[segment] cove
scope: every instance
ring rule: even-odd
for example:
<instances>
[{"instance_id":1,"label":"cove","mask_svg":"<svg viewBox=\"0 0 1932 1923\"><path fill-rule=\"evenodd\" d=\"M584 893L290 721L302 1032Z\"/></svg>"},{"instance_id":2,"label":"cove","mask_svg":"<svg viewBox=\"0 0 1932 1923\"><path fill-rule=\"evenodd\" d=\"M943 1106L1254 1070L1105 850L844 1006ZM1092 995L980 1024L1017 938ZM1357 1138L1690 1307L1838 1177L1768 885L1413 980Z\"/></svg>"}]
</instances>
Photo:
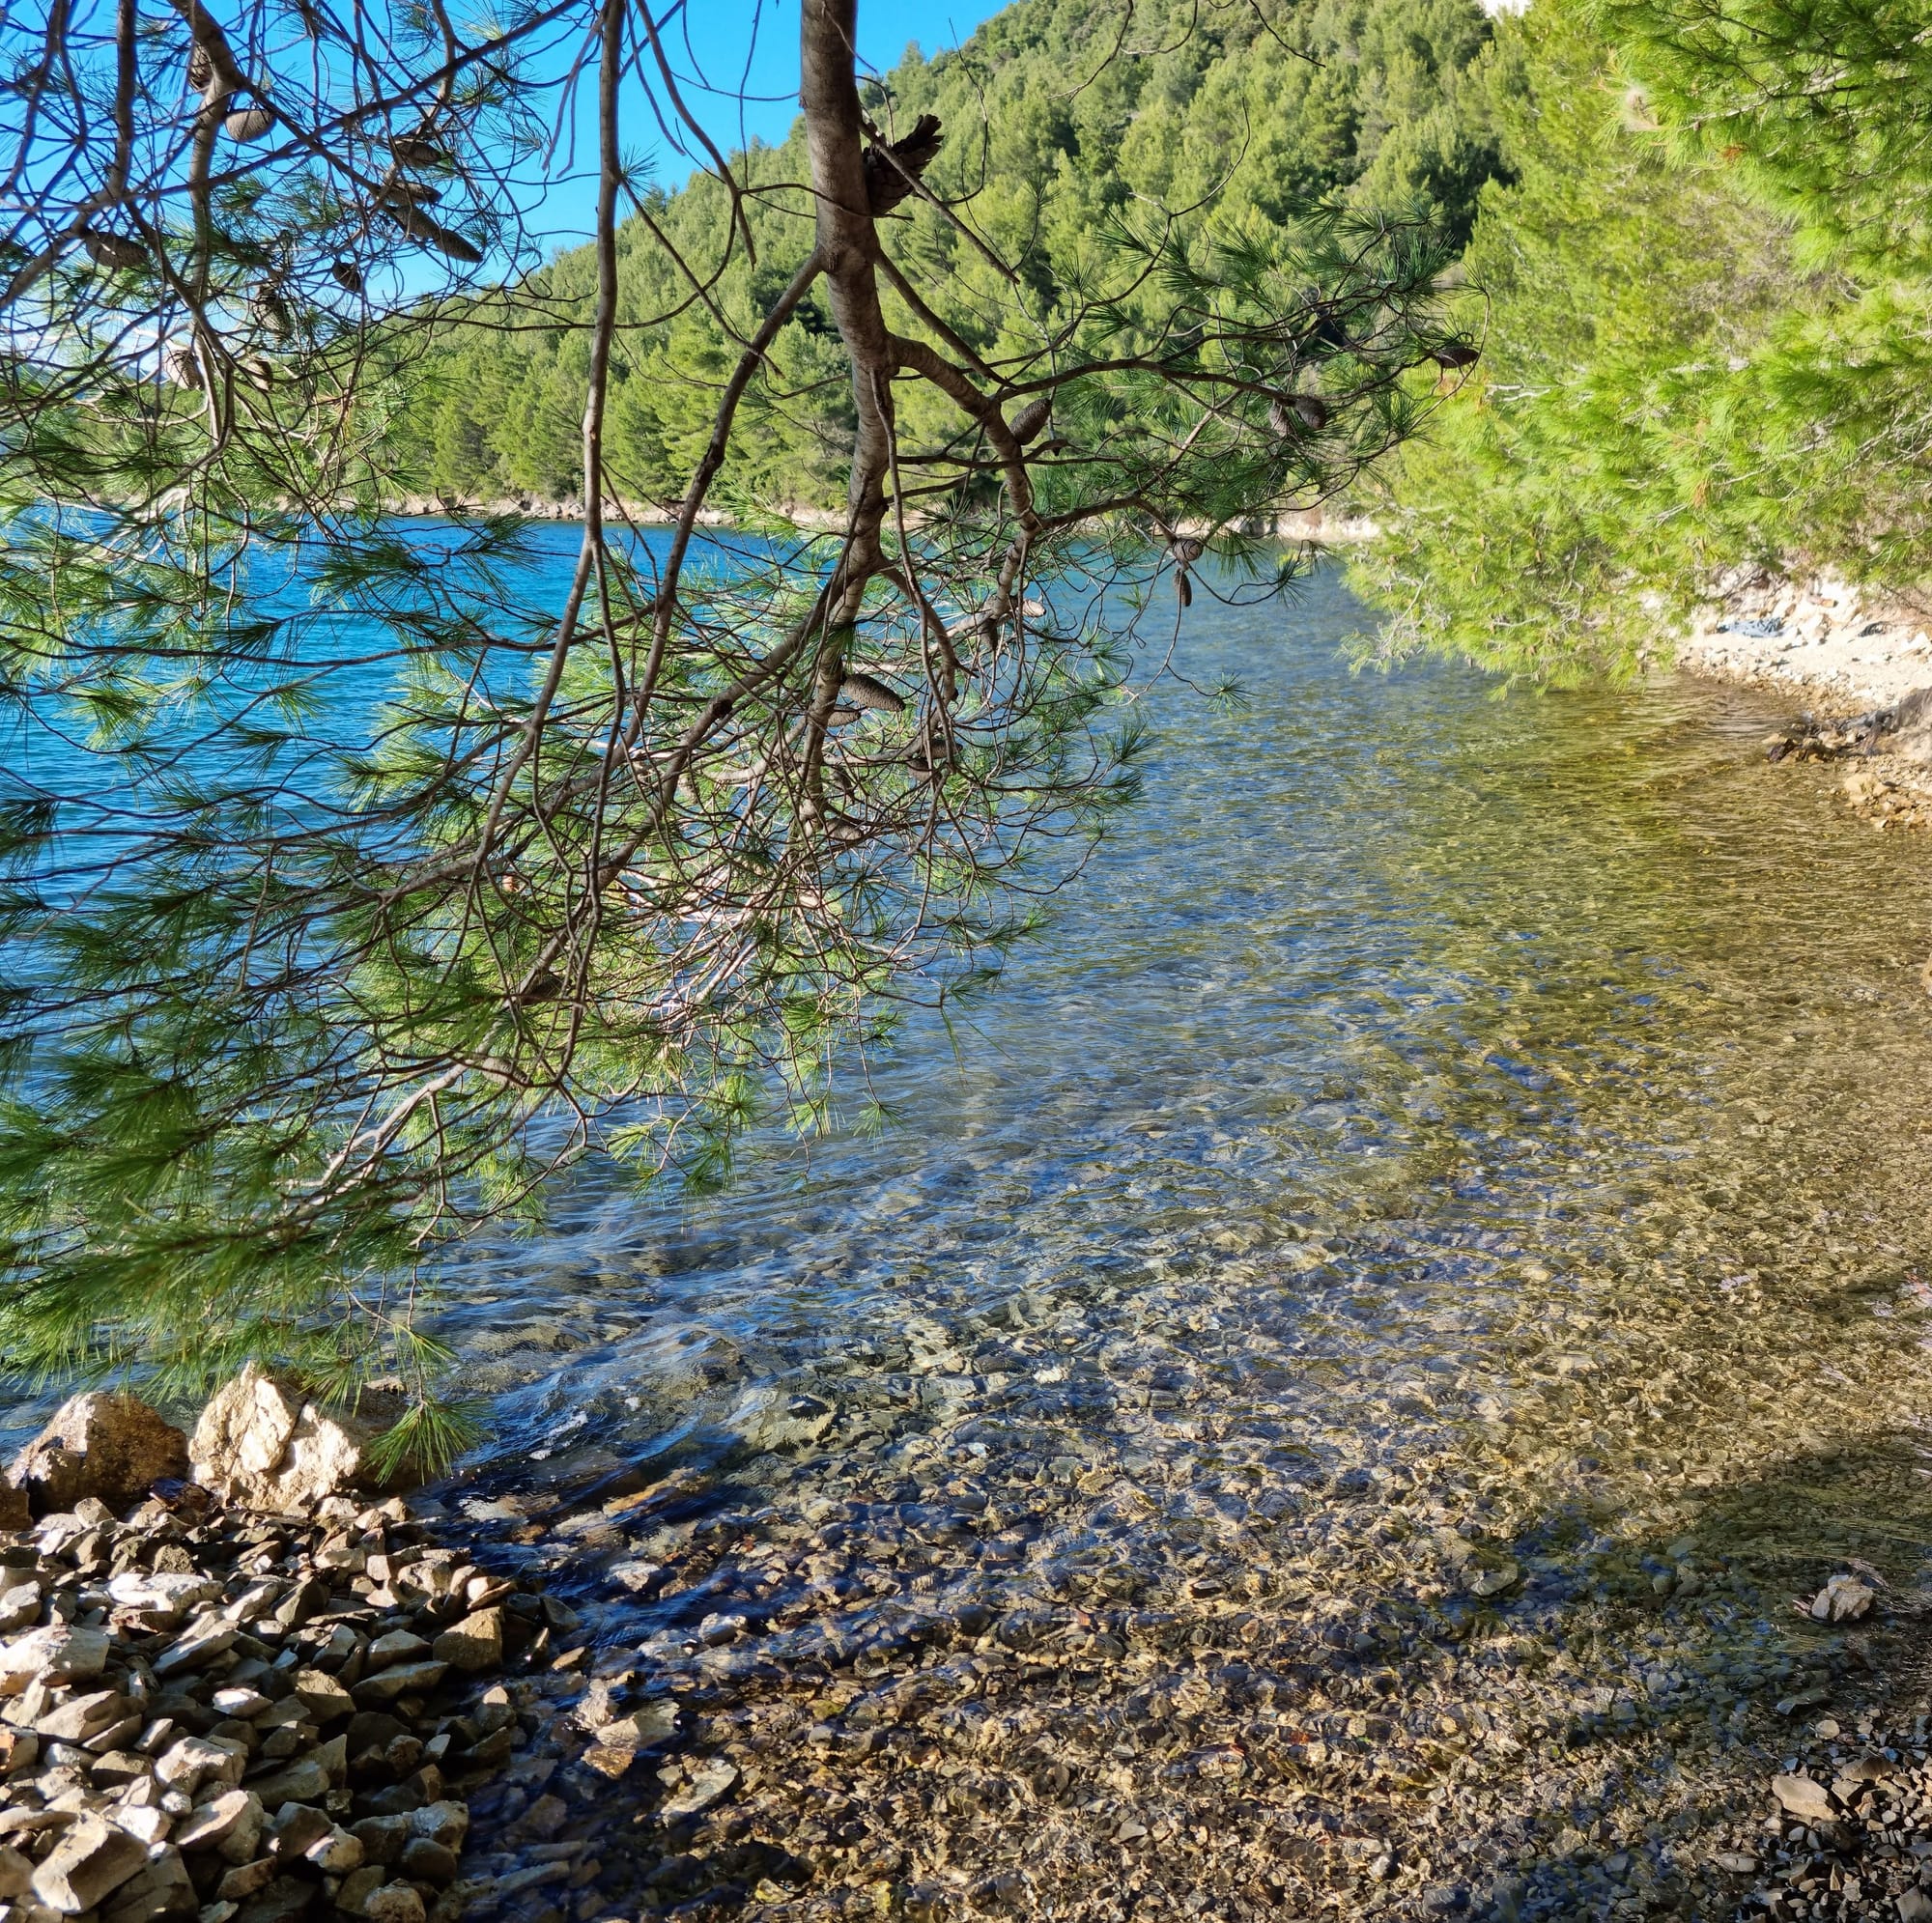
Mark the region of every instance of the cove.
<instances>
[{"instance_id":1,"label":"cove","mask_svg":"<svg viewBox=\"0 0 1932 1923\"><path fill-rule=\"evenodd\" d=\"M894 1126L754 1153L722 1196L650 1199L581 1179L541 1240L470 1253L441 1328L497 1428L442 1499L587 1611L603 1700L658 1703L682 1733L664 1758L665 1793L736 1772L717 1819L666 1830L667 1900L748 1880L771 1914L938 1913L963 1893L1029 1914L1603 1914L1611 1903L1729 1913L1703 1862L1712 1824L1755 1796L1800 1720L1855 1686L1871 1642L1791 1610L1848 1556L1908 1582L1932 1528L1913 1423L1926 1405L1926 1107L1932 1015L1917 974L1932 940L1932 863L1845 813L1817 771L1765 768L1762 698L1693 683L1510 698L1461 669L1351 676L1340 645L1367 618L1329 573L1284 611L1196 608L1176 660L1193 683L1238 678L1247 702L1226 711L1169 682L1144 696L1157 737L1146 798L991 996L946 1023L917 1014L870 1081ZM815 1868L810 1891L752 1874L774 1851ZM634 1778L610 1791L622 1821L653 1821Z\"/></svg>"}]
</instances>

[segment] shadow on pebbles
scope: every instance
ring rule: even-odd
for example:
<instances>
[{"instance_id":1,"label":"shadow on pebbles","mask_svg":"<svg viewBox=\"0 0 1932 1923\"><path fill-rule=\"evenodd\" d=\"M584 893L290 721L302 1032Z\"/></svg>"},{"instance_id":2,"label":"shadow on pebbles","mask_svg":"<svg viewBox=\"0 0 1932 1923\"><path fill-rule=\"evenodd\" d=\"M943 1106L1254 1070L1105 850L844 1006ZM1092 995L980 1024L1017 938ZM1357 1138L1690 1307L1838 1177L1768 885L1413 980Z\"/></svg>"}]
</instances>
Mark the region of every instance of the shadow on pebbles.
<instances>
[{"instance_id":1,"label":"shadow on pebbles","mask_svg":"<svg viewBox=\"0 0 1932 1923\"><path fill-rule=\"evenodd\" d=\"M1306 1282L1293 1318L1298 1354L1270 1354L1256 1315L1231 1329L1207 1292L1174 1282L1112 1317L1090 1302L875 1346L848 1376L796 1397L763 1452L650 1479L593 1447L554 1464L554 1483L446 1491L453 1514L585 1613L584 1649L529 1686L562 1712L475 1808L486 1823L528 1826L534 1810L623 1869L576 1901L552 1885L498 1906L519 1923L591 1923L603 1903L627 1917L1921 1917L1918 1814L1927 1730L1917 1569L1931 1527L1921 1455L1858 1383L1921 1378L1923 1358L1888 1318L1781 1302L1742 1277L1721 1296L1668 1291L1609 1315L1578 1294L1526 1308L1509 1333L1507 1369L1475 1310L1406 1308L1435 1316L1436 1364L1375 1381L1373 1340ZM1774 1797L1775 1778L1810 1775L1829 1803L1795 1815ZM1323 1326L1351 1372L1321 1399Z\"/></svg>"}]
</instances>

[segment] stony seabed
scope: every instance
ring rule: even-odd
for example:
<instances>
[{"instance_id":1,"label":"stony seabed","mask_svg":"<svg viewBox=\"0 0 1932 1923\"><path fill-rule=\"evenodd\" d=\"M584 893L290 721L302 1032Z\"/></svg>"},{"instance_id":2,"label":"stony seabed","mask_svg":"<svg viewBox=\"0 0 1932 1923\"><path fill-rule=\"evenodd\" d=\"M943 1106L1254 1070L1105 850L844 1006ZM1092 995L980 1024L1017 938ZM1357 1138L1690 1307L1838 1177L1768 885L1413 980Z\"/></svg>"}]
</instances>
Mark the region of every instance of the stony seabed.
<instances>
[{"instance_id":1,"label":"stony seabed","mask_svg":"<svg viewBox=\"0 0 1932 1923\"><path fill-rule=\"evenodd\" d=\"M58 1829L158 1808L188 1887L130 1871L122 1905L279 1902L323 1923L382 1891L396 1919L1915 1918L1928 1815L1932 884L1917 836L1876 835L1833 793L1834 770L1764 757L1782 708L1685 687L1498 704L1473 677L1350 678L1332 646L1357 616L1338 595L1283 642L1228 617L1188 671L1245 675L1250 706L1204 719L1197 709L1149 766L1158 834L1122 838L959 1051L917 1032L879 1083L910 1119L884 1140L815 1147L810 1174L753 1171L716 1205L591 1196L536 1249L478 1253L444 1332L499 1436L462 1477L406 1497L310 1489L287 1517L272 1464L202 1514L132 1488L102 1516L63 1493L7 1548L34 1613L7 1646L61 1621L108 1637L99 1678L53 1679L26 1724L14 1810L56 1819L10 1842L14 1909L40 1904ZM265 1825L245 1862L182 1844L221 1798L255 1794ZM255 1786L307 1760L327 1779L285 1843ZM471 1673L437 1643L473 1613L501 1612L501 1666ZM159 1622L112 1586L167 1572L220 1586ZM127 1736L38 1736L29 1723L111 1693ZM151 1790L174 1740L230 1744L191 1790ZM180 1683L158 1661L219 1619L237 1632ZM349 1712L321 1721L297 1680L332 1678ZM278 1613L314 1582L327 1602L304 1622ZM244 1607L251 1584L281 1582L273 1607Z\"/></svg>"}]
</instances>

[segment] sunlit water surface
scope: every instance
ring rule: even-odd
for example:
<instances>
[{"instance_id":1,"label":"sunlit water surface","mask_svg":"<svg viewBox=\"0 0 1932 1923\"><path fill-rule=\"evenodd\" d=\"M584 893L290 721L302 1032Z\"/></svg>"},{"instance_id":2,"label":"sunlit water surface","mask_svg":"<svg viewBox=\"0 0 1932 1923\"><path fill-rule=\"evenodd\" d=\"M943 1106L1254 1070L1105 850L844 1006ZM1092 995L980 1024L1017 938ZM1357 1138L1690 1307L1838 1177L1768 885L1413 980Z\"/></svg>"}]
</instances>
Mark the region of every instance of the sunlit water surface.
<instances>
[{"instance_id":1,"label":"sunlit water surface","mask_svg":"<svg viewBox=\"0 0 1932 1923\"><path fill-rule=\"evenodd\" d=\"M1932 861L1924 844L1882 836L1842 809L1824 772L1768 769L1762 698L1691 684L1506 699L1465 671L1350 675L1339 648L1366 617L1328 576L1286 612L1208 610L1190 623L1179 665L1195 683L1238 678L1248 702L1228 713L1169 683L1145 697L1159 737L1144 805L968 1025L917 1020L872 1080L897 1125L753 1157L727 1194L683 1204L583 1182L544 1239L473 1261L446 1327L499 1428L463 1496L596 1609L607 1667L628 1650L639 1691L679 1693L704 1748L739 1758L752 1828L892 1902L1025 1872L1024 1907L1067 1915L1332 1901L1368 1911L1455 1901L1577 1915L1647 1895L1710 1914L1688 1836L1779 1740L1776 1700L1841 1686L1843 1643L1799 1626L1788 1601L1853 1554L1909 1582L1932 1527L1913 1430L1930 1406L1919 1323L1932 1171L1932 1006L1918 976L1932 940Z\"/></svg>"},{"instance_id":2,"label":"sunlit water surface","mask_svg":"<svg viewBox=\"0 0 1932 1923\"><path fill-rule=\"evenodd\" d=\"M746 1771L726 1822L669 1837L703 1853L749 1835L817 1868L804 1888L743 1873L771 1915L979 1898L1040 1915L1452 1910L1593 1915L1619 1899L1727 1914L1690 1844L1735 1774L1776 1749L1779 1698L1847 1687L1844 1641L1800 1625L1788 1602L1853 1554L1909 1583L1932 1525L1913 1432L1930 1407L1919 1322L1932 1174L1932 1007L1918 973L1932 946L1932 853L1852 818L1821 771L1767 768L1763 699L1692 684L1503 699L1470 672L1350 675L1339 644L1367 618L1327 575L1286 610L1195 609L1179 663L1196 684L1237 678L1247 704L1226 711L1169 682L1143 697L1157 735L1146 798L995 992L948 1028L917 1015L870 1083L897 1119L885 1134L757 1146L726 1193L694 1202L580 1176L543 1237L468 1257L442 1326L496 1430L444 1498L589 1607L598 1663L683 1705L678 1770L721 1749Z\"/></svg>"}]
</instances>

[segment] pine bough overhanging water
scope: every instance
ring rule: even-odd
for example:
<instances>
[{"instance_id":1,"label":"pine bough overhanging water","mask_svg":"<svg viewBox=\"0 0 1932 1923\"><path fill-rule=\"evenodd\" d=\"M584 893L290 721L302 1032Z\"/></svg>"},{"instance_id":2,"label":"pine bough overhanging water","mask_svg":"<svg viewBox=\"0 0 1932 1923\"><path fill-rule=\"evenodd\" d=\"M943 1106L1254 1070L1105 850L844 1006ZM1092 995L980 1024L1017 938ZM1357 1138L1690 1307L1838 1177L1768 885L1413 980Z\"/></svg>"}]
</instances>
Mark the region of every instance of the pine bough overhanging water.
<instances>
[{"instance_id":1,"label":"pine bough overhanging water","mask_svg":"<svg viewBox=\"0 0 1932 1923\"><path fill-rule=\"evenodd\" d=\"M1163 655L1210 554L1272 593L1274 550L1239 529L1331 496L1414 425L1475 353L1435 316L1444 247L1425 224L1319 207L1293 231L1139 205L1115 220L1092 285L1038 285L985 249L967 201L936 208L964 253L996 266L1001 307L977 339L939 317L895 231L945 129L873 126L854 83L852 0L807 0L800 47L811 176L788 199L812 250L783 290L707 390L713 425L663 534L645 541L601 444L615 339L617 228L634 196L625 127L663 122L735 193L734 169L688 114L658 17L622 0L522 10L479 39L442 8L339 11L326 0L157 9L48 0L12 99L18 216L8 235L0 696L18 751L4 781L3 1351L12 1367L56 1372L137 1365L192 1376L249 1355L284 1358L336 1388L399 1368L421 1394L395 1446L447 1455L465 1429L429 1389L440 1354L411 1319L425 1264L480 1224L535 1212L546 1176L591 1149L701 1177L774 1102L808 1129L827 1116L834 1064L883 1032L895 1006L981 979L1136 786L1129 679ZM583 537L569 576L546 594L516 523L460 516L439 533L384 519L383 432L449 313L546 325L518 212L544 174L550 128L580 87L596 95L598 299L582 331ZM850 491L838 525L805 525L732 484L738 404L773 381L770 343L808 294L830 307L851 385ZM751 234L730 220L710 262L679 259L692 304ZM721 502L736 531L697 532Z\"/></svg>"}]
</instances>

